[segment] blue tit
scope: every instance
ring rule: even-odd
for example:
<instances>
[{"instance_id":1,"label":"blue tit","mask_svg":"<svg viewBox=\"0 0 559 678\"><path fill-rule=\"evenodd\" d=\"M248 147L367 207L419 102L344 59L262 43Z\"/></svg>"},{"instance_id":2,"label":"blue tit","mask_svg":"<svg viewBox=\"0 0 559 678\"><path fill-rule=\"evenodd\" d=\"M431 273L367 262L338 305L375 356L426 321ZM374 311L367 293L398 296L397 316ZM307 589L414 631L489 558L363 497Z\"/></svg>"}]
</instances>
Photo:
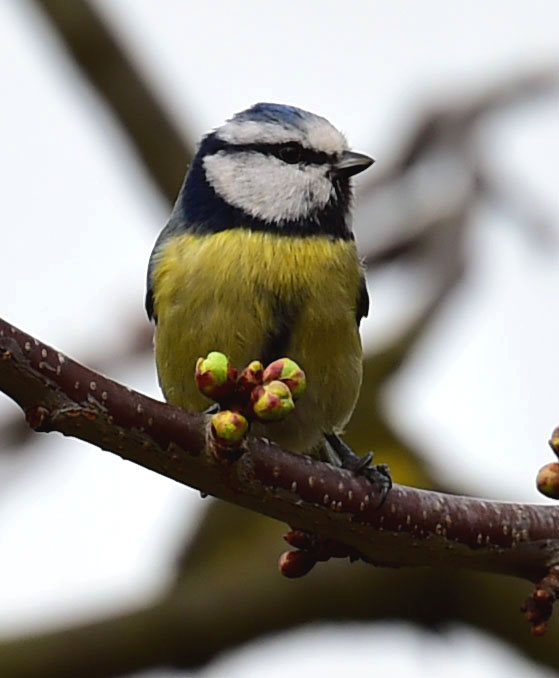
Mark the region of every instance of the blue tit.
<instances>
[{"instance_id":1,"label":"blue tit","mask_svg":"<svg viewBox=\"0 0 559 678\"><path fill-rule=\"evenodd\" d=\"M307 373L307 391L292 414L284 420L267 425L254 423L252 431L292 451L337 458L343 466L364 474L387 490L391 479L385 466L370 466L371 454L358 458L340 438L356 404L362 380L362 349L359 332L360 320L368 314L369 298L350 223L351 177L372 165L372 158L349 150L345 137L327 119L292 106L260 102L237 115L203 138L182 186L168 222L155 243L149 263L146 302L147 315L155 322L155 355L160 386L167 401L186 409L205 410L210 403L198 390L193 377L196 359L212 351L222 351L240 370L255 359L265 364L288 355Z\"/></svg>"}]
</instances>

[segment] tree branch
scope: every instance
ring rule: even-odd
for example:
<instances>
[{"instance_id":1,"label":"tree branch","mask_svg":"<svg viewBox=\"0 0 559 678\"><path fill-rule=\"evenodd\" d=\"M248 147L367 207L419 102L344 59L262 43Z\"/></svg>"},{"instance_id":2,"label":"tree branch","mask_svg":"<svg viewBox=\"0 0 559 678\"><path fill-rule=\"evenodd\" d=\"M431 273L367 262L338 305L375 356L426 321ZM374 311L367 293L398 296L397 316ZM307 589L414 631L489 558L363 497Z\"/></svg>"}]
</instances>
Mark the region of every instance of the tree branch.
<instances>
[{"instance_id":1,"label":"tree branch","mask_svg":"<svg viewBox=\"0 0 559 678\"><path fill-rule=\"evenodd\" d=\"M379 493L366 479L307 457L293 454L263 440L248 438L243 456L235 463L219 462L207 441L205 416L153 400L96 373L0 320L0 388L23 408L29 424L37 431L57 431L86 441L191 487L351 547L370 563L387 566L410 566L431 565L457 567L517 576L534 581L544 580L559 563L559 507L496 502L415 489L396 485L383 506L378 508Z\"/></svg>"}]
</instances>

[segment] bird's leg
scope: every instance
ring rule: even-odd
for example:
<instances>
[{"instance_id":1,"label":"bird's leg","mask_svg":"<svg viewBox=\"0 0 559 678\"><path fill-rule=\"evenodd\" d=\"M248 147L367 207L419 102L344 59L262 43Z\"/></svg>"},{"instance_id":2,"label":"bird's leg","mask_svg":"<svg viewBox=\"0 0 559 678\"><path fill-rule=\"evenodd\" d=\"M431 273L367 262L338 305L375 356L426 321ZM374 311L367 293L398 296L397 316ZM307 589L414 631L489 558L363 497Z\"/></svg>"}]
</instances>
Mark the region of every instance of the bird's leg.
<instances>
[{"instance_id":1,"label":"bird's leg","mask_svg":"<svg viewBox=\"0 0 559 678\"><path fill-rule=\"evenodd\" d=\"M318 456L321 461L325 462L337 467L341 467L341 461L339 456L335 451L333 447L329 442L325 435L324 443L325 444L321 445L318 451Z\"/></svg>"},{"instance_id":2,"label":"bird's leg","mask_svg":"<svg viewBox=\"0 0 559 678\"><path fill-rule=\"evenodd\" d=\"M381 506L392 486L392 480L390 474L389 467L385 464L371 465L373 458L373 453L369 452L361 457L356 454L337 434L333 433L325 434L326 445L324 446L325 454L330 456L333 452L337 460L332 463L338 466L352 471L358 475L362 475L379 487L381 495Z\"/></svg>"},{"instance_id":3,"label":"bird's leg","mask_svg":"<svg viewBox=\"0 0 559 678\"><path fill-rule=\"evenodd\" d=\"M202 414L211 415L215 414L220 411L220 406L217 402L212 404L202 412L204 413Z\"/></svg>"}]
</instances>

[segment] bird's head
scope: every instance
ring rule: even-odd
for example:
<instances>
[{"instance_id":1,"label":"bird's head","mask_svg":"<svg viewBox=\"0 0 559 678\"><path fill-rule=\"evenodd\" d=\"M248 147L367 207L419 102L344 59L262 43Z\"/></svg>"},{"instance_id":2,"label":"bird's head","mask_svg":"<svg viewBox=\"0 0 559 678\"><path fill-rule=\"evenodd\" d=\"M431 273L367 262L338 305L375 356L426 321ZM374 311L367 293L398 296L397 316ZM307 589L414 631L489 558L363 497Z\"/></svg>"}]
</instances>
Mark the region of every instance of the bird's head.
<instances>
[{"instance_id":1,"label":"bird's head","mask_svg":"<svg viewBox=\"0 0 559 678\"><path fill-rule=\"evenodd\" d=\"M374 160L365 155L350 151L345 137L324 118L291 106L267 103L259 103L240 113L203 138L177 202L174 216L201 230L221 230L238 226L303 235L325 233L340 237L351 237L346 219L351 197L350 177L370 166Z\"/></svg>"}]
</instances>

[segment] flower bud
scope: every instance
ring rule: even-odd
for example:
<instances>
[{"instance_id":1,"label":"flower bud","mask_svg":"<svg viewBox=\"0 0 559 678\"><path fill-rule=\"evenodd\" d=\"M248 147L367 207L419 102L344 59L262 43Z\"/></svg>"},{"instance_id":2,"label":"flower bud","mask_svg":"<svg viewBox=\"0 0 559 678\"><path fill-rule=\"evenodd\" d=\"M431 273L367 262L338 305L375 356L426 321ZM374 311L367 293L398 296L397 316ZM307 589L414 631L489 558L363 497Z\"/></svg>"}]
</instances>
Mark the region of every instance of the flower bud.
<instances>
[{"instance_id":1,"label":"flower bud","mask_svg":"<svg viewBox=\"0 0 559 678\"><path fill-rule=\"evenodd\" d=\"M261 362L255 360L250 363L240 374L237 380L237 391L240 397L246 399L250 396L253 389L262 384L263 372L263 366Z\"/></svg>"},{"instance_id":2,"label":"flower bud","mask_svg":"<svg viewBox=\"0 0 559 678\"><path fill-rule=\"evenodd\" d=\"M549 441L550 446L556 455L559 456L559 427L556 427L552 433L551 437Z\"/></svg>"},{"instance_id":3,"label":"flower bud","mask_svg":"<svg viewBox=\"0 0 559 678\"><path fill-rule=\"evenodd\" d=\"M548 497L555 499L559 499L559 463L556 462L547 464L540 469L537 476L537 487L540 493L541 493Z\"/></svg>"},{"instance_id":4,"label":"flower bud","mask_svg":"<svg viewBox=\"0 0 559 678\"><path fill-rule=\"evenodd\" d=\"M240 413L228 410L222 410L211 417L211 432L214 439L220 446L230 448L237 447L243 439L248 429L248 420Z\"/></svg>"},{"instance_id":5,"label":"flower bud","mask_svg":"<svg viewBox=\"0 0 559 678\"><path fill-rule=\"evenodd\" d=\"M279 571L284 576L288 578L298 578L303 576L309 572L314 566L316 564L316 560L312 554L306 551L285 551L280 557L278 564Z\"/></svg>"},{"instance_id":6,"label":"flower bud","mask_svg":"<svg viewBox=\"0 0 559 678\"><path fill-rule=\"evenodd\" d=\"M222 353L214 351L209 353L206 358L199 358L196 364L195 373L195 380L200 391L206 396L218 402L225 399L233 393L235 386L236 371L231 366L228 358Z\"/></svg>"},{"instance_id":7,"label":"flower bud","mask_svg":"<svg viewBox=\"0 0 559 678\"><path fill-rule=\"evenodd\" d=\"M257 387L252 391L252 410L257 418L264 421L273 421L282 419L288 415L294 408L294 404L289 386L280 381L273 381L268 384Z\"/></svg>"},{"instance_id":8,"label":"flower bud","mask_svg":"<svg viewBox=\"0 0 559 678\"><path fill-rule=\"evenodd\" d=\"M269 364L264 371L263 380L265 384L276 380L285 383L290 389L293 399L295 400L302 396L306 388L306 377L304 372L299 365L289 358L281 358Z\"/></svg>"}]
</instances>

